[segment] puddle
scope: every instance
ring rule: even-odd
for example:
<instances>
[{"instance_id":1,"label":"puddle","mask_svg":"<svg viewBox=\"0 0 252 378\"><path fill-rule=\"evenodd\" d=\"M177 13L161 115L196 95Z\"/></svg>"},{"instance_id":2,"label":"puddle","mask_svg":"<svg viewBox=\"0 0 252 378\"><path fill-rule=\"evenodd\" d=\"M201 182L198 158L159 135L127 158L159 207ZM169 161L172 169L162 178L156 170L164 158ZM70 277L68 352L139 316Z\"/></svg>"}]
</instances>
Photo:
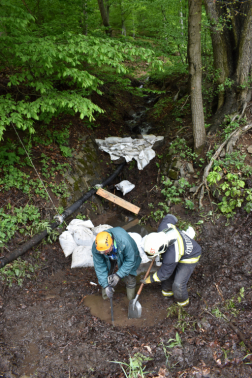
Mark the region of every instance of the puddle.
<instances>
[{"instance_id":1,"label":"puddle","mask_svg":"<svg viewBox=\"0 0 252 378\"><path fill-rule=\"evenodd\" d=\"M141 294L139 301L142 307L142 314L141 318L137 319L128 319L128 308L129 302L126 296L117 298L115 293L113 300L114 325L122 327L134 326L139 327L146 327L151 325L155 325L166 318L167 310L165 309L160 309L157 304L157 294L148 292L148 294ZM84 300L84 305L90 308L91 314L97 317L106 322L112 324L111 315L110 300L103 300L101 294L87 296Z\"/></svg>"}]
</instances>

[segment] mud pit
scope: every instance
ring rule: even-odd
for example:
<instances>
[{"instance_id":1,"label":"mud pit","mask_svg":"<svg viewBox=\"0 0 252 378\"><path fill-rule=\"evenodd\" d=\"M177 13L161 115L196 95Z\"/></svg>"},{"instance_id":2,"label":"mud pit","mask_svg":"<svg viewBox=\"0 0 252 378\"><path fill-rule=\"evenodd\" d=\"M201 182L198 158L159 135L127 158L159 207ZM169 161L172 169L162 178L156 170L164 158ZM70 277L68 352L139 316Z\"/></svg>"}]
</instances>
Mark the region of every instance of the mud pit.
<instances>
[{"instance_id":1,"label":"mud pit","mask_svg":"<svg viewBox=\"0 0 252 378\"><path fill-rule=\"evenodd\" d=\"M128 308L129 302L125 296L123 298L119 298L115 295L113 299L114 325L121 327L128 327L132 326L139 327L143 327L149 324L155 324L166 318L167 310L163 309L158 306L158 296L156 292L155 293L141 294L139 301L142 307L142 315L140 319L128 319ZM104 301L100 295L94 295L92 296L87 296L84 300L84 305L90 308L91 314L95 316L108 323L112 324L111 317L111 309L109 300Z\"/></svg>"},{"instance_id":2,"label":"mud pit","mask_svg":"<svg viewBox=\"0 0 252 378\"><path fill-rule=\"evenodd\" d=\"M251 243L252 216L247 217L238 215L233 224L225 228L225 220L221 218L214 225L210 222L205 222L198 238L203 250L202 257L189 282L189 293L191 305L187 311L189 315L184 320L184 333L178 326L178 319L174 317L165 318L167 307L173 303L171 299L162 298L160 284L146 285L139 299L143 307L148 306L149 313L144 314L140 320L128 320L125 313L121 315L116 311L120 309L127 310L127 303L124 283L120 282L114 298L114 306L115 328L111 324L109 302L103 303L100 298L100 288L89 283L98 281L93 268L70 270L70 257L66 260L57 243L43 247L41 254L44 264L33 281L26 281L22 287L1 287L0 348L0 376L6 378L23 377L60 377L124 377L119 365L110 361L129 361L128 357L138 352L151 358L145 365L150 377L210 377L252 377L252 367L244 362L251 363L250 356L244 358L249 352L235 332L222 320L214 316L210 310L217 308L228 317L233 317L229 309L225 307L223 301L238 295L241 288L245 288L244 297L235 304L237 313L233 321L245 337L246 342L251 342L252 322L251 302L252 296L251 286L252 266ZM175 337L177 331L182 339L182 347L166 348L168 354L165 356L163 345L167 346L170 339ZM103 304L106 311L89 312L90 298ZM25 259L31 259L28 253Z\"/></svg>"}]
</instances>

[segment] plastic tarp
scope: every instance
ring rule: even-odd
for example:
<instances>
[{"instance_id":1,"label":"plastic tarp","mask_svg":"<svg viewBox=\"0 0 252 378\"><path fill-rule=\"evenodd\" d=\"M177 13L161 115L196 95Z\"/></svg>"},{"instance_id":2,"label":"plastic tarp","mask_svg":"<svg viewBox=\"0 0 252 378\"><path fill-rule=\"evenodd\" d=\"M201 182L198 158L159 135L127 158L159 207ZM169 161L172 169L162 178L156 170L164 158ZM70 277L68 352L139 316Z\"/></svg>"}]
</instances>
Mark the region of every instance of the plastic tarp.
<instances>
[{"instance_id":1,"label":"plastic tarp","mask_svg":"<svg viewBox=\"0 0 252 378\"><path fill-rule=\"evenodd\" d=\"M152 148L155 142L163 140L165 138L162 136L148 135L143 135L141 139L133 139L130 137L123 138L117 137L110 137L103 139L96 139L96 143L98 144L100 150L104 151L110 154L111 160L118 160L121 156L125 158L126 162L130 162L134 158L137 162L138 169L141 170L155 157L155 152Z\"/></svg>"}]
</instances>

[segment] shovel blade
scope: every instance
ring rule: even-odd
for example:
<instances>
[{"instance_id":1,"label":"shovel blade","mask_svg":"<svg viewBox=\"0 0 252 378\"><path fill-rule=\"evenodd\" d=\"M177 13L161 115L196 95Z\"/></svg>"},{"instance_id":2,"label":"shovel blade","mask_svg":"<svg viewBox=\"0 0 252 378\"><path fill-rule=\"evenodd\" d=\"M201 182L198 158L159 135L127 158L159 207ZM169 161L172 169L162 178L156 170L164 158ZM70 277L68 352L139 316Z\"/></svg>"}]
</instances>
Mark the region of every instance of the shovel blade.
<instances>
[{"instance_id":1,"label":"shovel blade","mask_svg":"<svg viewBox=\"0 0 252 378\"><path fill-rule=\"evenodd\" d=\"M142 311L142 307L140 303L135 299L134 299L129 302L128 313L128 317L129 319L136 318L141 318Z\"/></svg>"}]
</instances>

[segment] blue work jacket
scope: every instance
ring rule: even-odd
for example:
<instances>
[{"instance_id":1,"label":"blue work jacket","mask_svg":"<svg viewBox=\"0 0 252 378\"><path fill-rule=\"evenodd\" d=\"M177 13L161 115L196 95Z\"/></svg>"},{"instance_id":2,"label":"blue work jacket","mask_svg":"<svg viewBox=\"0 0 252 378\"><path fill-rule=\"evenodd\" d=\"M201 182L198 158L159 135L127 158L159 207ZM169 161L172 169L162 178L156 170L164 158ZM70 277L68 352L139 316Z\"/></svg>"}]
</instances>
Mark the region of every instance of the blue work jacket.
<instances>
[{"instance_id":1,"label":"blue work jacket","mask_svg":"<svg viewBox=\"0 0 252 378\"><path fill-rule=\"evenodd\" d=\"M124 278L130 274L135 276L137 275L136 271L140 264L141 259L138 248L134 240L130 236L124 229L120 227L115 227L117 228L112 228L106 231L113 235L115 241L117 246L117 260L118 270L116 273L120 278ZM98 280L99 284L104 288L108 286L108 275L110 271L111 266L110 259L108 256L101 254L96 250L95 241L92 247L92 251L94 266Z\"/></svg>"}]
</instances>

